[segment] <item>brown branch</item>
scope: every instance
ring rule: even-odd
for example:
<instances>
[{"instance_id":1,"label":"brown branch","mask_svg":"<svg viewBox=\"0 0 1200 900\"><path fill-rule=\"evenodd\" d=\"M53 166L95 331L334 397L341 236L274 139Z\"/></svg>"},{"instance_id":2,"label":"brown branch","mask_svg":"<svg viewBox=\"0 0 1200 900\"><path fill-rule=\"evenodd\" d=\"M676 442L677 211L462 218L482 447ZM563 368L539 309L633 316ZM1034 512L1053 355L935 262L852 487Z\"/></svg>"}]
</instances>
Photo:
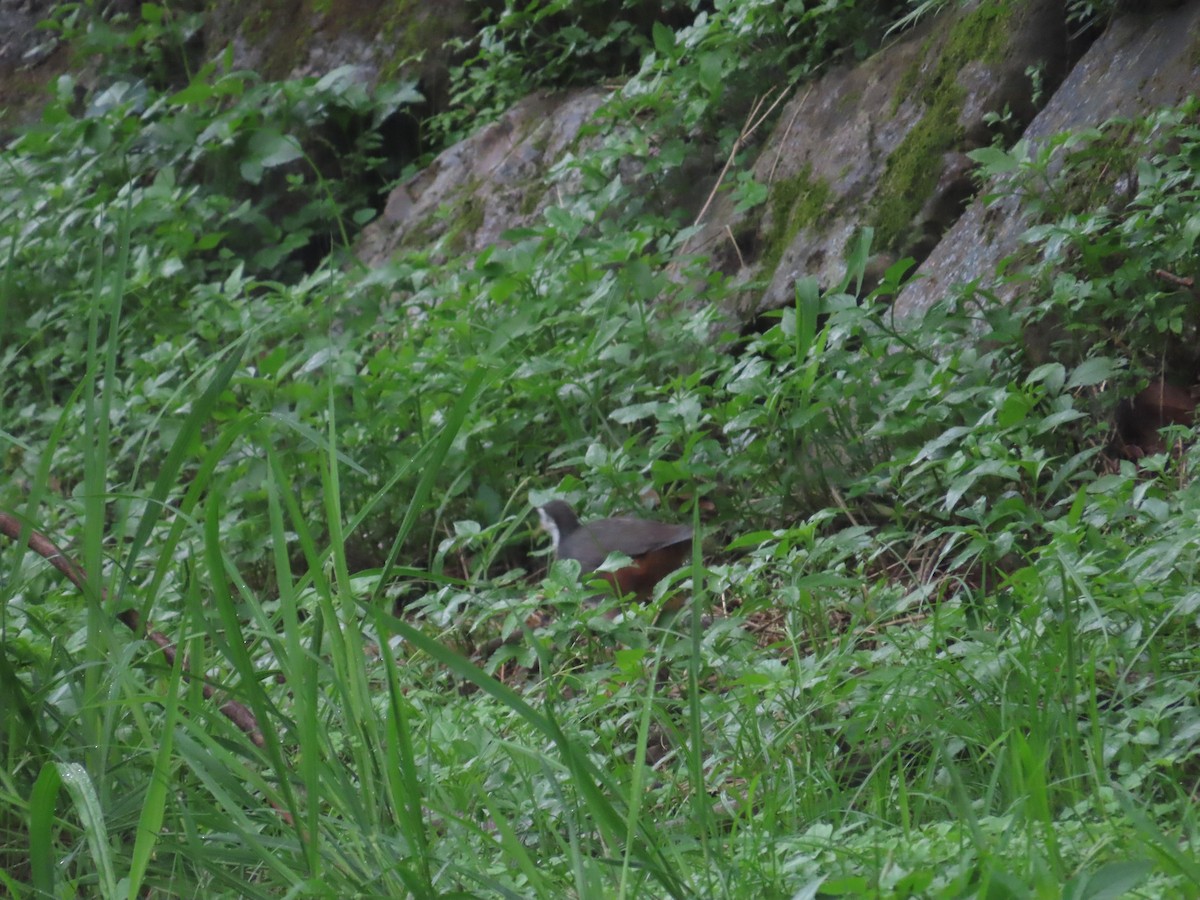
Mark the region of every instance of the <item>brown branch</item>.
<instances>
[{"instance_id":1,"label":"brown branch","mask_svg":"<svg viewBox=\"0 0 1200 900\"><path fill-rule=\"evenodd\" d=\"M29 529L26 543L27 547L44 558L81 590L86 590L86 576L81 568L45 535L35 530ZM148 639L159 647L168 665L173 666L178 654L177 647L166 635L148 626L143 627L137 610L128 609L117 613L117 618L136 635ZM241 703L231 700L218 707L222 713L251 739L256 746L263 747L265 742L253 713ZM0 510L0 531L15 542L21 542L23 528L22 524L15 516ZM217 692L213 685L205 681L202 685L202 692L205 699L212 702ZM192 677L185 671L184 678L190 681Z\"/></svg>"},{"instance_id":2,"label":"brown branch","mask_svg":"<svg viewBox=\"0 0 1200 900\"><path fill-rule=\"evenodd\" d=\"M1176 286L1190 289L1194 287L1195 283L1194 278L1180 276L1161 268L1154 271L1155 276L1163 280Z\"/></svg>"}]
</instances>

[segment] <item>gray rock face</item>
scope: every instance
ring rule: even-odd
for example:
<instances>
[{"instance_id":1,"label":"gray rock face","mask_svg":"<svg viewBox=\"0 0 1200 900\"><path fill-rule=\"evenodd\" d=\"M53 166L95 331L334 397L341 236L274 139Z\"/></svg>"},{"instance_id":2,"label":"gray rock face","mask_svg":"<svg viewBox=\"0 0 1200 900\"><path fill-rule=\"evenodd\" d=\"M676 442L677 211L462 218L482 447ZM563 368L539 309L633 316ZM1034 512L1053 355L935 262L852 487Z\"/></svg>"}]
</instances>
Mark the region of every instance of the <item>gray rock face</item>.
<instances>
[{"instance_id":1,"label":"gray rock face","mask_svg":"<svg viewBox=\"0 0 1200 900\"><path fill-rule=\"evenodd\" d=\"M7 74L21 66L34 63L47 53L54 45L50 35L36 30L38 21L49 16L56 4L40 0L0 0L0 73Z\"/></svg>"},{"instance_id":2,"label":"gray rock face","mask_svg":"<svg viewBox=\"0 0 1200 900\"><path fill-rule=\"evenodd\" d=\"M0 74L7 74L21 67L36 65L57 47L57 41L52 33L36 28L39 22L50 17L59 4L50 0L0 0Z\"/></svg>"},{"instance_id":3,"label":"gray rock face","mask_svg":"<svg viewBox=\"0 0 1200 900\"><path fill-rule=\"evenodd\" d=\"M746 283L762 280L766 288L746 290L735 313L742 318L793 302L793 286L798 277L814 276L827 288L844 277L844 253L855 233L866 224L876 228L876 249L922 258L959 214L973 190L963 152L991 141L988 113L1007 114L1020 124L1033 116L1035 90L1027 69L1038 67L1044 84L1053 87L1064 73L1066 40L1062 3L1057 0L1028 0L1011 4L979 3L938 17L855 68L835 71L799 91L783 110L754 167L755 180L772 186L765 212L737 215L731 199L718 205L694 247L713 255L720 269Z\"/></svg>"},{"instance_id":4,"label":"gray rock face","mask_svg":"<svg viewBox=\"0 0 1200 900\"><path fill-rule=\"evenodd\" d=\"M1200 2L1192 2L1171 11L1128 15L1113 23L1081 59L1023 135L1035 144L1051 135L1095 127L1112 118L1138 116L1159 107L1177 104L1200 89ZM1018 251L1020 237L1028 225L1014 198L1004 198L987 207L981 200L972 204L918 269L919 278L908 285L896 300L895 309L899 317L926 311L956 285L990 277L1000 261ZM1011 285L999 286L999 296L1011 300L1016 289ZM1004 192L1002 183L986 187L984 194Z\"/></svg>"},{"instance_id":5,"label":"gray rock face","mask_svg":"<svg viewBox=\"0 0 1200 900\"><path fill-rule=\"evenodd\" d=\"M538 94L525 98L494 123L439 155L430 165L390 193L384 213L364 230L355 249L361 261L372 267L386 263L399 248L409 246L428 248L440 241L448 242L445 251L476 252L498 241L504 230L533 223L555 198L548 172L561 159L608 94L602 90L588 90L561 94ZM570 191L570 185L556 185L560 189Z\"/></svg>"},{"instance_id":6,"label":"gray rock face","mask_svg":"<svg viewBox=\"0 0 1200 900\"><path fill-rule=\"evenodd\" d=\"M438 108L446 102L452 53L447 42L455 38L468 39L472 33L472 13L466 0L439 0L435 3L423 3L412 0L359 0L349 4L270 4L248 7L243 3L213 2L205 13L203 32L205 46L214 54L229 44L233 50L234 67L253 70L269 78L319 77L349 64L356 67L367 85L398 78L417 79L431 108Z\"/></svg>"},{"instance_id":7,"label":"gray rock face","mask_svg":"<svg viewBox=\"0 0 1200 900\"><path fill-rule=\"evenodd\" d=\"M873 227L881 264L907 254L921 262L920 275L897 299L897 311L906 315L929 307L957 283L982 277L1014 249L1024 226L1013 201L989 207L970 201L977 188L966 152L992 142L1000 119L1006 137L1039 137L1176 102L1197 88L1200 56L1200 0L1119 19L1070 72L1063 0L1017 0L955 5L857 67L837 69L811 85L801 86L779 115L754 164L755 180L769 186L769 199L760 209L738 214L734 197L720 195L688 249L711 255L716 266L745 286L732 316L745 321L764 310L791 303L795 280L811 275L828 288L844 278L846 250L861 227ZM363 232L355 250L366 264L379 267L402 249L434 250L438 256L478 252L498 241L505 230L537 223L545 207L570 196L575 187L571 175L550 175L608 96L599 89L525 98L498 121L445 152L390 195L383 215ZM674 198L682 208L689 204L682 191Z\"/></svg>"},{"instance_id":8,"label":"gray rock face","mask_svg":"<svg viewBox=\"0 0 1200 900\"><path fill-rule=\"evenodd\" d=\"M0 113L0 141L8 141L13 127L35 120L40 111L46 86L68 68L69 59L56 34L36 28L39 22L50 17L59 4L49 0L0 0Z\"/></svg>"},{"instance_id":9,"label":"gray rock face","mask_svg":"<svg viewBox=\"0 0 1200 900\"><path fill-rule=\"evenodd\" d=\"M782 111L753 168L756 180L771 187L770 199L760 210L737 214L735 198L721 195L688 250L711 254L718 268L747 285L734 316L744 319L791 302L795 279L813 274L827 287L843 278L845 249L863 225L876 227L876 249L924 258L960 214L975 189L965 151L991 142L990 113L1007 115L1009 125L1025 125L1035 113L1035 85L1026 70L1037 67L1042 89L1053 89L1066 71L1063 0L1016 0L1008 5L985 2L951 9L857 67L839 69L798 92ZM359 258L370 265L381 265L402 247L426 247L442 240L444 252L477 252L495 241L504 230L536 221L547 204L545 176L605 99L600 90L554 96L536 95L519 103L499 121L439 156L431 166L391 193L384 215L365 230L357 247ZM555 191L570 193L570 184L558 184ZM685 208L692 198L675 198Z\"/></svg>"},{"instance_id":10,"label":"gray rock face","mask_svg":"<svg viewBox=\"0 0 1200 900\"><path fill-rule=\"evenodd\" d=\"M1067 76L1064 0L980 0L965 7L956 4L858 66L838 68L810 85L801 85L784 107L752 166L756 180L769 186L768 201L758 209L738 214L734 197L719 194L688 250L711 254L715 266L745 286L733 315L741 320L790 302L795 279L812 275L827 287L842 281L846 249L860 227L873 226L882 261L909 254L920 261L919 275L895 302L899 314L920 313L955 286L991 275L999 261L1015 252L1026 224L1013 200L970 204L975 188L966 152L992 141L991 114L1004 117L1009 138L1023 129L1031 140L1172 104L1200 89L1200 1L1123 5L1134 10L1113 24ZM499 120L448 151L390 195L384 214L363 233L356 252L368 265L381 265L400 248L430 249L439 243L444 253L477 252L495 242L506 229L535 223L549 204L570 196L575 187L571 175L551 175L608 95L597 89L527 97ZM353 63L371 84L402 61L471 29L465 1L399 7L371 0L360 5L260 22L235 5L215 3L205 16L206 47L235 46L238 62L273 75L318 74ZM55 7L49 0L0 0L0 103L15 113L21 100L37 96L32 74L49 79L59 68L38 56L53 47L33 25ZM693 208L714 166L698 152L691 171L665 190L680 209ZM445 83L447 56L434 54L403 73L418 76L426 87ZM1049 103L1039 114L1031 66ZM639 173L622 169L622 177L635 184Z\"/></svg>"}]
</instances>

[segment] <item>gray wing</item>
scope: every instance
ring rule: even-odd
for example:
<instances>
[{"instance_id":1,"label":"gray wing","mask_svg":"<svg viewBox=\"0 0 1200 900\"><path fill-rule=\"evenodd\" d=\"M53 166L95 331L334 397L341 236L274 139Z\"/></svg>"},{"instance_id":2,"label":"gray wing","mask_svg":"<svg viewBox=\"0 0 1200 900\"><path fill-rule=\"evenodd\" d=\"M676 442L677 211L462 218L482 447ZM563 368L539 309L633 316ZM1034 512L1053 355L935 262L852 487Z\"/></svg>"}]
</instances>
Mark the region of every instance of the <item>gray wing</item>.
<instances>
[{"instance_id":1,"label":"gray wing","mask_svg":"<svg viewBox=\"0 0 1200 900\"><path fill-rule=\"evenodd\" d=\"M618 552L635 557L689 540L693 537L691 527L684 525L673 525L630 518L616 518L582 525L573 536L572 555L579 560L583 572L589 572L604 562L610 552ZM603 535L597 535L595 525L603 529Z\"/></svg>"}]
</instances>

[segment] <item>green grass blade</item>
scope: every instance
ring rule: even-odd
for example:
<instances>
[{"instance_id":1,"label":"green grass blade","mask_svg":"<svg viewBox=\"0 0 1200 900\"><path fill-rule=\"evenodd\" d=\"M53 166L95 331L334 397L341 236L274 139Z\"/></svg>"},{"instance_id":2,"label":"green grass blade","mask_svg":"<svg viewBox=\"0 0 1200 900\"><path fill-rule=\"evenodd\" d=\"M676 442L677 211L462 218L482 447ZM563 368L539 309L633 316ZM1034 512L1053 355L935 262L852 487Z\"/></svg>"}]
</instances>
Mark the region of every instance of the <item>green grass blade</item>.
<instances>
[{"instance_id":1,"label":"green grass blade","mask_svg":"<svg viewBox=\"0 0 1200 900\"><path fill-rule=\"evenodd\" d=\"M151 490L145 514L141 518L128 552L129 558L135 559L148 541L165 507L168 496L178 482L178 475L184 463L196 449L195 440L202 425L210 419L212 411L241 363L243 349L240 344L231 349L200 395L192 405L159 470L158 476ZM144 621L149 614L157 592L148 590L141 612ZM207 478L199 483L207 486Z\"/></svg>"},{"instance_id":2,"label":"green grass blade","mask_svg":"<svg viewBox=\"0 0 1200 900\"><path fill-rule=\"evenodd\" d=\"M467 376L457 400L448 414L438 439L425 455L423 472L410 498L370 602L376 601L379 593L390 578L398 555L419 514L423 511L437 475L475 400L490 373L484 365L476 363Z\"/></svg>"},{"instance_id":3,"label":"green grass blade","mask_svg":"<svg viewBox=\"0 0 1200 900\"><path fill-rule=\"evenodd\" d=\"M115 898L118 892L113 859L103 812L95 786L90 775L82 765L75 763L57 762L59 775L71 798L82 825L91 860L97 876L100 896L107 898Z\"/></svg>"},{"instance_id":4,"label":"green grass blade","mask_svg":"<svg viewBox=\"0 0 1200 900\"><path fill-rule=\"evenodd\" d=\"M30 863L33 887L41 894L47 896L56 896L60 893L56 888L57 862L53 839L56 801L62 781L58 767L53 763L47 762L43 766L34 784L29 803L29 819Z\"/></svg>"},{"instance_id":5,"label":"green grass blade","mask_svg":"<svg viewBox=\"0 0 1200 900\"><path fill-rule=\"evenodd\" d=\"M394 620L388 625L408 642L462 678L470 682L512 710L552 741L558 749L564 764L571 773L575 787L584 798L598 825L610 842L621 843L627 819L608 798L617 797L622 808L628 807L615 784L592 763L586 750L565 734L552 715L538 713L514 691L490 676L466 659L402 620ZM663 853L658 841L644 828L639 828L638 839L635 844L634 856L659 882L671 896L680 897L687 895L683 883ZM533 640L532 635L527 632L528 639Z\"/></svg>"},{"instance_id":6,"label":"green grass blade","mask_svg":"<svg viewBox=\"0 0 1200 900\"><path fill-rule=\"evenodd\" d=\"M175 759L174 744L175 725L179 706L179 695L182 688L182 670L183 654L177 654L166 687L161 724L158 736L159 745L149 777L149 785L138 821L135 842L129 865L128 897L133 900L139 896L142 883L157 843L164 818L169 787Z\"/></svg>"}]
</instances>

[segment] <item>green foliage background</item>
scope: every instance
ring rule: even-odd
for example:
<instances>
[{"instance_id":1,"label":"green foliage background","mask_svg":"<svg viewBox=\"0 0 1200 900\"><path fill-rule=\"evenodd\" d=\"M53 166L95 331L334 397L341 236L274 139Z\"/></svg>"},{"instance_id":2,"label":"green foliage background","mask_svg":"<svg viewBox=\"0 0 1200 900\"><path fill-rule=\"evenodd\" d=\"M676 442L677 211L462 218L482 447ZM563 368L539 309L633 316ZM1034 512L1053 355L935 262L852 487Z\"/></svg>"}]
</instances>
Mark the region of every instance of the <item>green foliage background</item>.
<instances>
[{"instance_id":1,"label":"green foliage background","mask_svg":"<svg viewBox=\"0 0 1200 900\"><path fill-rule=\"evenodd\" d=\"M1200 789L1194 452L1185 440L1134 465L1105 452L1113 398L1186 361L1195 335L1200 137L1195 103L1101 131L977 154L1034 213L1017 308L965 289L918 321L894 321L888 306L911 266L903 260L869 293L861 285L873 235L864 227L850 249L846 284L798 283L794 304L752 336L723 335L717 313L729 287L685 251L689 230L629 188L618 167L634 164L650 182L681 165L688 136L702 128L729 148L761 78L806 76L831 58L866 53L893 22L930 5L792 4L669 5L662 19L595 28L588 4L505 8L457 74L457 104L429 129L449 142L480 109L502 110L539 71L556 84L582 46L577 77L623 69L597 147L570 161L583 186L531 227L473 259L436 246L366 272L347 251L370 210L380 152L368 128L332 170L320 138L352 121L380 121L417 98L408 84L365 90L340 71L317 81L268 83L215 62L174 83L175 22L148 7L131 31L64 13L66 34L165 64L114 82L81 109L65 79L41 119L0 153L4 475L0 503L46 533L69 537L92 585L82 598L34 555L5 548L0 656L0 881L11 896L166 894L192 896L1047 896L1186 895L1200 889L1193 796ZM561 492L591 513L635 508L645 487L705 533L704 551L673 583L689 586L692 612L660 614L661 601L611 619L586 605L569 566L546 567L530 525L529 498ZM184 650L174 667L114 624L112 612L134 607ZM252 710L263 735L255 745L200 695L206 678ZM1031 356L1022 334L1049 329L1051 357ZM1126 195L1079 189L1128 174ZM554 616L535 630L526 618L540 607Z\"/></svg>"}]
</instances>

